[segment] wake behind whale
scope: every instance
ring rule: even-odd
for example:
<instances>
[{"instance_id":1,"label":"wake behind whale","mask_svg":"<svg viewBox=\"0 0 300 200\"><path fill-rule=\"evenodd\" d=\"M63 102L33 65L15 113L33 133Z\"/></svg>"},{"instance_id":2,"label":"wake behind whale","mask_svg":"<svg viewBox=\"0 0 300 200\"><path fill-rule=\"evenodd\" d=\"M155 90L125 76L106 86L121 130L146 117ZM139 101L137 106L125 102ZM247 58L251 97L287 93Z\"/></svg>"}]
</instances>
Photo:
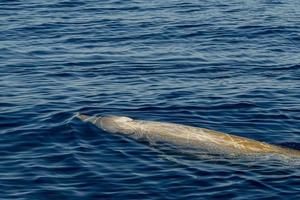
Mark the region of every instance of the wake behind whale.
<instances>
[{"instance_id":1,"label":"wake behind whale","mask_svg":"<svg viewBox=\"0 0 300 200\"><path fill-rule=\"evenodd\" d=\"M280 155L288 157L300 157L300 151L294 149L286 148L242 137L207 129L172 123L138 120L123 116L110 116L100 117L84 115L79 113L75 116L83 121L89 122L101 129L110 133L117 133L126 135L136 139L144 139L152 141L160 141L191 148L205 150L212 153L231 155Z\"/></svg>"}]
</instances>

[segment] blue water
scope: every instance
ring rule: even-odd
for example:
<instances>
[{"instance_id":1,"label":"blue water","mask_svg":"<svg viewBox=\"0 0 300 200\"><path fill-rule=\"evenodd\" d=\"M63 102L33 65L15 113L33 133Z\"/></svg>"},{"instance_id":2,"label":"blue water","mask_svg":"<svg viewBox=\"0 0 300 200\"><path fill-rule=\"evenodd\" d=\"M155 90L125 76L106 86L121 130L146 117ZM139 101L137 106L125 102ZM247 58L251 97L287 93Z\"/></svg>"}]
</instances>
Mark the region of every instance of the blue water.
<instances>
[{"instance_id":1,"label":"blue water","mask_svg":"<svg viewBox=\"0 0 300 200\"><path fill-rule=\"evenodd\" d=\"M215 199L300 199L300 167L293 162L233 159L211 156L199 158L184 154L179 149L163 148L145 141L136 141L123 136L108 134L74 118L74 113L79 112L92 115L119 114L139 119L172 122L213 129L276 144L300 148L300 5L298 0L252 0L246 1L230 0L226 1L216 0L153 0L149 1L111 0L100 1L92 0L61 1L55 0L20 0L10 1L0 0L0 192L0 199L28 200L39 199Z\"/></svg>"}]
</instances>

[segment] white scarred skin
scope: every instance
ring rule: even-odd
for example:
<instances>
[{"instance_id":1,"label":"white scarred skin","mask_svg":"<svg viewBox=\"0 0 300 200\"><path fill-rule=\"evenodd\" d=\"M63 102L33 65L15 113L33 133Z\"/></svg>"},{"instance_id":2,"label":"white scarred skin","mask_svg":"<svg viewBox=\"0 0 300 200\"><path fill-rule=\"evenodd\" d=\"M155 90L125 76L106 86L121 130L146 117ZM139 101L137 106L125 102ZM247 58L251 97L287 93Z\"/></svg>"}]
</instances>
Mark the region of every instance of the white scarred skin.
<instances>
[{"instance_id":1,"label":"white scarred skin","mask_svg":"<svg viewBox=\"0 0 300 200\"><path fill-rule=\"evenodd\" d=\"M122 116L91 117L86 115L79 114L75 115L81 120L90 122L105 131L111 133L117 133L129 135L135 138L145 138L152 141L162 141L194 148L204 149L218 153L222 153L234 155L253 154L251 155L264 154L280 154L290 156L300 157L300 151L281 147L238 136L228 134L207 129L188 126L171 123L167 123L151 121L134 120L128 117Z\"/></svg>"}]
</instances>

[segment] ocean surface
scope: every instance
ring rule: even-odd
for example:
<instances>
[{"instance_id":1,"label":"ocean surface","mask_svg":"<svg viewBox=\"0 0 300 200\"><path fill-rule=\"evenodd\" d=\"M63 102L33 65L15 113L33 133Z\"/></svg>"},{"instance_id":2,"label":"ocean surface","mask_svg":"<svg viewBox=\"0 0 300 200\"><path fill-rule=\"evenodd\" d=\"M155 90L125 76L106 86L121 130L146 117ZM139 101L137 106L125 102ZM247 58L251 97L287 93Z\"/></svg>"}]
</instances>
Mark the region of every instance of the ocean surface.
<instances>
[{"instance_id":1,"label":"ocean surface","mask_svg":"<svg viewBox=\"0 0 300 200\"><path fill-rule=\"evenodd\" d=\"M171 122L212 129L271 143L300 149L300 4L298 0L252 0L246 1L230 0L226 1L216 0L105 0L101 1L87 0L60 1L56 0L0 0L0 199L27 200L50 199L66 200L73 199L224 199L296 199L300 199L300 164L296 160L232 158L226 158L218 155L197 157L184 153L178 148L161 147L150 142L133 140L124 136L109 134L75 118L76 112L92 115L123 115L138 119Z\"/></svg>"}]
</instances>

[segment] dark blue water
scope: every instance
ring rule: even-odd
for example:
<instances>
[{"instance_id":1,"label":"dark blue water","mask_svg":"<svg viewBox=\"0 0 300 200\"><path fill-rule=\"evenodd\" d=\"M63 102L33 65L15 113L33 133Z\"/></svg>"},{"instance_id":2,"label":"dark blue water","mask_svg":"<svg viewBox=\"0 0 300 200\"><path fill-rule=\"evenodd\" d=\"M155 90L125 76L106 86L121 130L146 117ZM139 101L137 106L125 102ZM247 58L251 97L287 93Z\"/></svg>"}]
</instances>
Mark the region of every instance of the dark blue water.
<instances>
[{"instance_id":1,"label":"dark blue water","mask_svg":"<svg viewBox=\"0 0 300 200\"><path fill-rule=\"evenodd\" d=\"M154 199L300 199L300 167L293 162L233 159L212 156L197 158L174 149L164 149L145 142L137 141L121 136L108 134L74 118L74 112L96 115L118 114L140 119L172 122L208 128L268 142L300 148L300 5L298 0L254 0L244 1L192 0L114 1L78 0L74 1L20 0L10 1L0 0L0 192L0 199Z\"/></svg>"}]
</instances>

